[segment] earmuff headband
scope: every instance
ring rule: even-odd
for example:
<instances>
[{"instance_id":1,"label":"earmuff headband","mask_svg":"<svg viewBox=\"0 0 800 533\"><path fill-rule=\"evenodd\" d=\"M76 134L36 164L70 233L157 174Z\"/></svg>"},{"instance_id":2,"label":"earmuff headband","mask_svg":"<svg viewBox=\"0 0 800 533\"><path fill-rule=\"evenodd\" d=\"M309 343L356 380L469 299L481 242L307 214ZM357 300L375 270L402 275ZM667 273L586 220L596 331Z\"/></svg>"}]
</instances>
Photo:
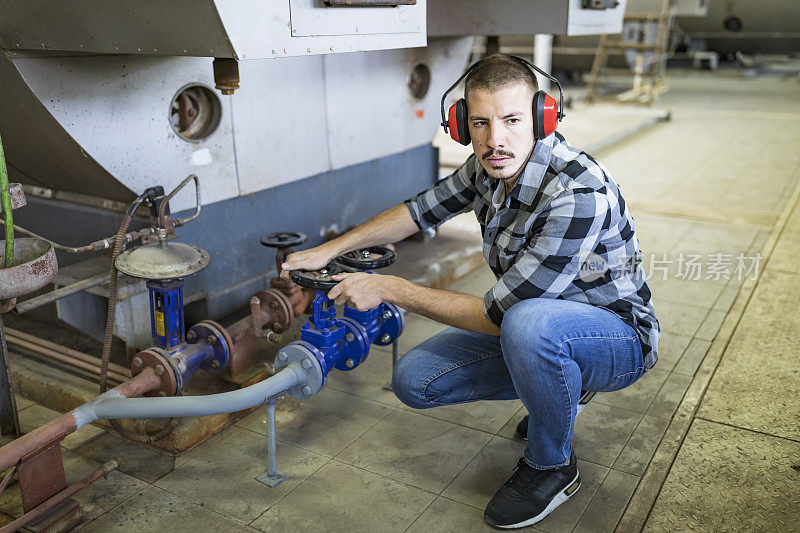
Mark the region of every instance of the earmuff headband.
<instances>
[{"instance_id":1,"label":"earmuff headband","mask_svg":"<svg viewBox=\"0 0 800 533\"><path fill-rule=\"evenodd\" d=\"M561 84L556 78L542 70L530 61L524 58L517 56L503 54L509 57L513 58L525 64L541 75L555 83L559 91L559 103L557 115L558 121L561 121L565 115L563 111L563 90ZM444 93L441 100L440 108L443 128L445 132L449 132L449 128L447 118L445 111L445 104L446 96L456 88L459 84L483 59L482 58L469 66L464 72Z\"/></svg>"}]
</instances>

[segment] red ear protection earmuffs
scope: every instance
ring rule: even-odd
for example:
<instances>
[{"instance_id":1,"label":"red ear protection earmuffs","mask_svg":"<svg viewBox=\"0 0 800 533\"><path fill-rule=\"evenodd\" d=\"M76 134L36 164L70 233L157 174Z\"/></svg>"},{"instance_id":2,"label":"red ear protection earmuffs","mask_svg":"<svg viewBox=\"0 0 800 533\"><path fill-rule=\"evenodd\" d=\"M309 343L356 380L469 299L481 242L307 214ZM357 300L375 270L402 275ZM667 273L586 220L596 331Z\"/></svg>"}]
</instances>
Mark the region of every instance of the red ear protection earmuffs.
<instances>
[{"instance_id":1,"label":"red ear protection earmuffs","mask_svg":"<svg viewBox=\"0 0 800 533\"><path fill-rule=\"evenodd\" d=\"M531 69L554 82L558 86L560 98L558 103L548 94L544 91L538 91L533 97L533 115L534 135L535 139L542 139L556 131L558 122L564 118L563 105L563 90L558 80L551 75L543 71L526 59L517 56L509 55L511 57L523 63ZM471 65L442 96L441 107L442 125L445 131L450 134L451 138L463 145L469 145L471 140L468 128L468 116L466 100L462 98L453 103L446 116L444 109L445 97L481 62L479 61Z\"/></svg>"}]
</instances>

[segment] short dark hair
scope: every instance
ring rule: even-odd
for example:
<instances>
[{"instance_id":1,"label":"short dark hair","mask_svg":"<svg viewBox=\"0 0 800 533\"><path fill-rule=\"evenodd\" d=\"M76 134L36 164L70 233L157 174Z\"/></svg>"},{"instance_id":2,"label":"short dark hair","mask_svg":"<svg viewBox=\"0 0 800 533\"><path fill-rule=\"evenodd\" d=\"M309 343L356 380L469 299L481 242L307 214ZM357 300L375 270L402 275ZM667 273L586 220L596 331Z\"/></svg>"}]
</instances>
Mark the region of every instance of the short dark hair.
<instances>
[{"instance_id":1,"label":"short dark hair","mask_svg":"<svg viewBox=\"0 0 800 533\"><path fill-rule=\"evenodd\" d=\"M520 60L504 54L494 54L481 59L466 76L464 93L465 98L470 90L486 90L493 91L515 83L525 83L535 94L538 90L538 84L535 76L530 68Z\"/></svg>"}]
</instances>

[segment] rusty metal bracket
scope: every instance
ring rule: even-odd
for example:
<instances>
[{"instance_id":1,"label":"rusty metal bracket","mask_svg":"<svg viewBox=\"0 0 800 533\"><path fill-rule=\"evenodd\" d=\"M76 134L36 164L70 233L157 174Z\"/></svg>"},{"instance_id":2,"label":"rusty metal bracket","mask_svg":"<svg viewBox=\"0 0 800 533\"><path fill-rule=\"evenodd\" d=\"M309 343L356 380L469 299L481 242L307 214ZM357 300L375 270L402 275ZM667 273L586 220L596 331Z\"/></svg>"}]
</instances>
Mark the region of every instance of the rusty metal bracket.
<instances>
[{"instance_id":1,"label":"rusty metal bracket","mask_svg":"<svg viewBox=\"0 0 800 533\"><path fill-rule=\"evenodd\" d=\"M22 457L17 469L23 507L25 513L62 490L67 486L60 443L63 437L59 436L44 445L38 449Z\"/></svg>"}]
</instances>

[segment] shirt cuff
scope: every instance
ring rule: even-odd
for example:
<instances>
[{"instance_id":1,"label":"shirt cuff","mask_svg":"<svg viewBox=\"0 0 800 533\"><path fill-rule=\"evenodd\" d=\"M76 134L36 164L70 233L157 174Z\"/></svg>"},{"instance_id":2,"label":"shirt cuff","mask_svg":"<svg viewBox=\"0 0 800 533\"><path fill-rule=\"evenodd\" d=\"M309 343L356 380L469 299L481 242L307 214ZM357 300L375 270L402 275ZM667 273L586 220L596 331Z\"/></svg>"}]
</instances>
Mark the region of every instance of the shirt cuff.
<instances>
[{"instance_id":1,"label":"shirt cuff","mask_svg":"<svg viewBox=\"0 0 800 533\"><path fill-rule=\"evenodd\" d=\"M493 323L500 328L501 326L505 311L500 305L499 301L495 299L492 289L488 290L483 297L483 308L485 316Z\"/></svg>"},{"instance_id":2,"label":"shirt cuff","mask_svg":"<svg viewBox=\"0 0 800 533\"><path fill-rule=\"evenodd\" d=\"M404 203L408 209L412 219L420 230L425 230L432 226L425 223L421 215L421 209L418 200L418 195L405 201Z\"/></svg>"}]
</instances>

